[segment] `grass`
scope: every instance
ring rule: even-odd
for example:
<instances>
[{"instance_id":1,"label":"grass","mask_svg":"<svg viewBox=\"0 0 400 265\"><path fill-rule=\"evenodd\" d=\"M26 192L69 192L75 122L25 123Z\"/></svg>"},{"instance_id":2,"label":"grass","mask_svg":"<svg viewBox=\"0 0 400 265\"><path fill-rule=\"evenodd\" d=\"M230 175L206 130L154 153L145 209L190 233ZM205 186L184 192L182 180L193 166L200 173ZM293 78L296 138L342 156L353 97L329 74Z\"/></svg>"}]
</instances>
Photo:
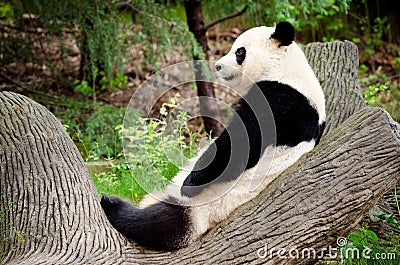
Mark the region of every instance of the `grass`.
<instances>
[{"instance_id":1,"label":"grass","mask_svg":"<svg viewBox=\"0 0 400 265\"><path fill-rule=\"evenodd\" d=\"M125 163L112 163L111 172L103 172L92 176L95 185L99 193L111 194L115 194L132 202L139 202L140 198L147 194L147 193L137 182L133 176L134 173L130 170L129 165ZM142 170L135 173L137 174L142 174L146 171Z\"/></svg>"}]
</instances>

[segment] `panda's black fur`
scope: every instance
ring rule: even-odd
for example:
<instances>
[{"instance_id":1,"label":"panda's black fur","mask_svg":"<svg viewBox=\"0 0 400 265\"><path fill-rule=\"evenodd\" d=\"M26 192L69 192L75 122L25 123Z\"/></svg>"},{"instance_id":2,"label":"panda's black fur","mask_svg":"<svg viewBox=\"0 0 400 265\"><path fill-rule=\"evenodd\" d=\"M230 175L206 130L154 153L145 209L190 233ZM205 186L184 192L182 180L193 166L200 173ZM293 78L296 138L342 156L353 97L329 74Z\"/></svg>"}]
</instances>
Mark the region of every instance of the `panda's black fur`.
<instances>
[{"instance_id":1,"label":"panda's black fur","mask_svg":"<svg viewBox=\"0 0 400 265\"><path fill-rule=\"evenodd\" d=\"M163 200L144 209L138 208L119 198L114 196L111 197L103 196L101 200L101 204L111 224L121 233L128 238L137 242L142 246L158 250L174 250L185 246L186 245L191 223L190 216L190 208L179 204L180 203L170 196L165 202Z\"/></svg>"},{"instance_id":2,"label":"panda's black fur","mask_svg":"<svg viewBox=\"0 0 400 265\"><path fill-rule=\"evenodd\" d=\"M302 94L291 86L275 81L264 80L256 83L238 102L235 112L228 126L204 153L199 158L181 187L181 194L187 197L193 197L200 194L210 186L216 183L227 182L237 179L244 171L253 167L257 164L265 149L270 145L294 147L302 142L314 140L318 144L325 126L325 122L319 123L319 114L313 104ZM192 233L191 206L184 206L178 198L169 197L165 202L158 202L143 209L133 206L117 197L102 196L101 204L111 224L120 232L128 238L133 240L145 247L162 250L174 250L185 246L190 242ZM279 23L274 34L270 36L280 41L281 46L289 45L294 40L294 28L288 23ZM271 130L275 125L276 131Z\"/></svg>"},{"instance_id":3,"label":"panda's black fur","mask_svg":"<svg viewBox=\"0 0 400 265\"><path fill-rule=\"evenodd\" d=\"M319 116L316 110L305 96L290 86L274 81L262 81L255 84L244 97L240 99L235 110L235 113L228 126L214 142L215 147L207 149L198 160L193 170L184 181L181 191L183 195L190 197L198 194L214 182L231 181L237 178L244 170L254 167L258 162L266 147L272 144L279 146L283 145L293 147L304 141L309 141L313 139L319 142L326 123L318 124ZM270 129L275 127L277 135ZM272 110L273 120L269 114ZM243 122L245 128L240 129ZM231 138L235 144L231 145ZM212 151L216 149L216 154ZM248 140L249 144L244 143Z\"/></svg>"},{"instance_id":4,"label":"panda's black fur","mask_svg":"<svg viewBox=\"0 0 400 265\"><path fill-rule=\"evenodd\" d=\"M271 35L271 38L274 39L279 40L279 47L282 46L286 46L290 45L295 38L295 30L292 25L288 22L281 22L277 24L275 32Z\"/></svg>"}]
</instances>

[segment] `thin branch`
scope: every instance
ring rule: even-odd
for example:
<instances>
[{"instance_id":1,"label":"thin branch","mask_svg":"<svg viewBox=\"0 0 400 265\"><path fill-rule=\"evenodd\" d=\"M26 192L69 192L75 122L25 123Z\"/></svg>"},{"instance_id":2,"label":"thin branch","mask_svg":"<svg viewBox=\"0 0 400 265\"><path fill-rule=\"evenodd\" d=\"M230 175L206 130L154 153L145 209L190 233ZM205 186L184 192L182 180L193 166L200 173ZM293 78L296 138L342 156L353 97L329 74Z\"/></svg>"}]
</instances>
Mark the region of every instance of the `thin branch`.
<instances>
[{"instance_id":1,"label":"thin branch","mask_svg":"<svg viewBox=\"0 0 400 265\"><path fill-rule=\"evenodd\" d=\"M17 81L14 80L10 77L1 71L0 72L0 76L1 76L16 86L26 91L30 92L43 96L51 98L57 98L57 97L52 95L48 93L44 93L39 91L37 91L26 86L22 84Z\"/></svg>"},{"instance_id":2,"label":"thin branch","mask_svg":"<svg viewBox=\"0 0 400 265\"><path fill-rule=\"evenodd\" d=\"M220 18L211 23L205 27L206 31L210 28L216 25L217 24L227 20L241 15L247 10L248 6L247 5L241 10L236 12L225 17Z\"/></svg>"}]
</instances>

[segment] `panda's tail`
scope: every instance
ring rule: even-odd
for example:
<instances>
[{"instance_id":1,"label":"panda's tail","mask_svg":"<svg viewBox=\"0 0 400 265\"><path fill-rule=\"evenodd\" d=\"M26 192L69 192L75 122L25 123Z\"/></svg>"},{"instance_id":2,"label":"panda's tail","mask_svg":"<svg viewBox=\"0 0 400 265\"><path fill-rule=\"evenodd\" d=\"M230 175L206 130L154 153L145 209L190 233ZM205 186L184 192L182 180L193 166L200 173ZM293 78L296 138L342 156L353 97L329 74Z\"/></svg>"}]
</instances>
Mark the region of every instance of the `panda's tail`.
<instances>
[{"instance_id":1,"label":"panda's tail","mask_svg":"<svg viewBox=\"0 0 400 265\"><path fill-rule=\"evenodd\" d=\"M191 226L190 217L190 208L179 204L175 199L171 198L166 202L159 202L142 209L136 207L117 197L111 196L111 197L103 195L101 201L101 205L110 223L122 234L129 239L134 240L142 246L158 250L173 250L184 247L189 243Z\"/></svg>"}]
</instances>

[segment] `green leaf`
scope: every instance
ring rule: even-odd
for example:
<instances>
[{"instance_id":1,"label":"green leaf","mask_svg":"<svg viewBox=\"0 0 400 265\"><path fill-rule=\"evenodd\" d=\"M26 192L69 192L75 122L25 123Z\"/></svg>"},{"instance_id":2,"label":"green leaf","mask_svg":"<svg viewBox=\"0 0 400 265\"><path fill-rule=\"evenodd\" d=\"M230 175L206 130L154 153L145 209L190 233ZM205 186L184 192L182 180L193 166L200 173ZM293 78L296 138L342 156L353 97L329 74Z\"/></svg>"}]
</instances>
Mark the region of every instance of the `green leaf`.
<instances>
[{"instance_id":1,"label":"green leaf","mask_svg":"<svg viewBox=\"0 0 400 265\"><path fill-rule=\"evenodd\" d=\"M378 241L378 237L375 232L374 232L370 230L365 230L364 232L367 238L371 239L373 242L377 242Z\"/></svg>"}]
</instances>

